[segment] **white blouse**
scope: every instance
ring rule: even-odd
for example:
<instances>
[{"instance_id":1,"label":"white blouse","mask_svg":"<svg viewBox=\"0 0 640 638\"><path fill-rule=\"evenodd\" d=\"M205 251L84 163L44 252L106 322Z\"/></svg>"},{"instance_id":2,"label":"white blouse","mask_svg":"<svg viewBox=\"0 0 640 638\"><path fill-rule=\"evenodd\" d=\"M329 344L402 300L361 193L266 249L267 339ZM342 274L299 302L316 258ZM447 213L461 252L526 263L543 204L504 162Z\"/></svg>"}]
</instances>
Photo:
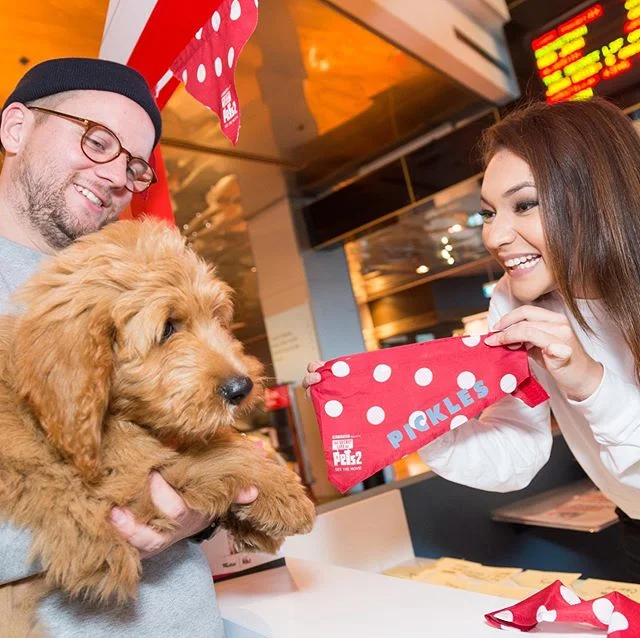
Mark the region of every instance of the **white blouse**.
<instances>
[{"instance_id":1,"label":"white blouse","mask_svg":"<svg viewBox=\"0 0 640 638\"><path fill-rule=\"evenodd\" d=\"M605 367L600 387L583 402L574 402L565 397L546 370L531 360L531 369L550 396L550 401L533 408L510 396L487 408L479 417L442 436L420 450L420 455L433 471L449 480L480 489L503 492L525 488L549 459L552 442L550 422L550 408L571 451L586 473L604 494L632 518L640 519L640 389L635 379L633 358L618 329L609 318L598 301L579 300L579 307L594 334L587 334L578 325L558 294L554 292L535 304L567 316L579 340L589 355ZM493 327L501 316L523 304L512 296L508 277L504 276L495 288L489 308L489 326Z\"/></svg>"}]
</instances>

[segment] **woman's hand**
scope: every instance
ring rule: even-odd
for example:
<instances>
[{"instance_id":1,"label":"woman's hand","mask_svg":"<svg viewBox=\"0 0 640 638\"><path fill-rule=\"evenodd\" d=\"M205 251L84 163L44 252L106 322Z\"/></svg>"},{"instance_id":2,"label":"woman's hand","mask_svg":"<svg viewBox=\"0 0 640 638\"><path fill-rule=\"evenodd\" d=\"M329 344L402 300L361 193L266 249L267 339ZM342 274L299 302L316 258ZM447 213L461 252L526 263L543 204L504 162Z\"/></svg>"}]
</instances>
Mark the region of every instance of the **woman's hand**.
<instances>
[{"instance_id":1,"label":"woman's hand","mask_svg":"<svg viewBox=\"0 0 640 638\"><path fill-rule=\"evenodd\" d=\"M603 374L603 366L587 354L577 338L565 315L533 306L524 305L510 312L500 319L494 328L495 332L486 339L485 343L490 346L498 346L524 343L529 349L529 354L549 372L563 393L572 401L583 401L592 395L600 384Z\"/></svg>"},{"instance_id":2,"label":"woman's hand","mask_svg":"<svg viewBox=\"0 0 640 638\"><path fill-rule=\"evenodd\" d=\"M187 507L183 499L162 477L158 472L153 472L150 477L149 486L152 501L160 511L178 523L178 527L172 532L161 533L150 527L137 522L130 510L123 508L113 508L111 517L111 521L121 535L133 546L139 550L142 558L147 558L161 552L180 540L191 537L206 528L211 522L202 514ZM258 497L258 488L252 487L240 491L233 502L240 504L250 504Z\"/></svg>"},{"instance_id":3,"label":"woman's hand","mask_svg":"<svg viewBox=\"0 0 640 638\"><path fill-rule=\"evenodd\" d=\"M326 363L323 361L311 361L307 366L307 373L303 379L302 384L306 391L307 398L310 398L310 387L314 384L320 382L322 376L316 371Z\"/></svg>"}]
</instances>

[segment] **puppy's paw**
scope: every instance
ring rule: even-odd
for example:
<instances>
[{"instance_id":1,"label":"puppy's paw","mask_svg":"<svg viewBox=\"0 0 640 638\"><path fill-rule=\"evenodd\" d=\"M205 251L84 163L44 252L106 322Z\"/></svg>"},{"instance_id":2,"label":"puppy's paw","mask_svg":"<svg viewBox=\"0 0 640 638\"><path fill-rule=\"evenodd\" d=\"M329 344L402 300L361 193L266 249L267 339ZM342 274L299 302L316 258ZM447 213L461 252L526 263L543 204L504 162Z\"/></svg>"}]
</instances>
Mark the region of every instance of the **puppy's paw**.
<instances>
[{"instance_id":1,"label":"puppy's paw","mask_svg":"<svg viewBox=\"0 0 640 638\"><path fill-rule=\"evenodd\" d=\"M233 511L240 520L250 521L254 527L268 536L278 539L283 539L287 536L311 532L315 518L315 507L313 503L307 496L297 476L289 470L284 468L278 468L279 479L259 488L259 493L255 502L247 506L241 506Z\"/></svg>"},{"instance_id":2,"label":"puppy's paw","mask_svg":"<svg viewBox=\"0 0 640 638\"><path fill-rule=\"evenodd\" d=\"M171 519L162 513L159 513L148 521L140 521L149 526L161 534L172 533L179 527L179 523L175 520Z\"/></svg>"},{"instance_id":3,"label":"puppy's paw","mask_svg":"<svg viewBox=\"0 0 640 638\"><path fill-rule=\"evenodd\" d=\"M274 554L278 551L285 537L277 537L270 536L255 528L253 524L248 520L242 520L230 511L222 522L222 526L231 534L234 542L234 548L236 552L262 552Z\"/></svg>"},{"instance_id":4,"label":"puppy's paw","mask_svg":"<svg viewBox=\"0 0 640 638\"><path fill-rule=\"evenodd\" d=\"M316 513L314 503L303 493L290 499L282 518L283 532L286 536L309 533L312 529L315 521Z\"/></svg>"}]
</instances>

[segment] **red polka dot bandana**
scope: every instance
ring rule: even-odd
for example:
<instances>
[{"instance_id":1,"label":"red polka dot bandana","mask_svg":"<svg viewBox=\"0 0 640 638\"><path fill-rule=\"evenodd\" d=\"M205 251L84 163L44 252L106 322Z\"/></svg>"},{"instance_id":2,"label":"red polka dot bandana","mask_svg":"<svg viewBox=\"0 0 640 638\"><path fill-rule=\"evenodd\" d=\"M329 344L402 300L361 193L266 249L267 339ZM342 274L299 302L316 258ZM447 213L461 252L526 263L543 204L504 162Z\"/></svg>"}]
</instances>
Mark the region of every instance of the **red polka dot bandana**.
<instances>
[{"instance_id":1,"label":"red polka dot bandana","mask_svg":"<svg viewBox=\"0 0 640 638\"><path fill-rule=\"evenodd\" d=\"M235 72L239 55L257 25L258 13L258 0L223 0L211 17L196 33L193 39L171 66L171 71L176 78L184 83L186 89L192 96L215 112L219 116L222 132L235 145L238 139L240 124L240 112L239 101L235 87Z\"/></svg>"},{"instance_id":2,"label":"red polka dot bandana","mask_svg":"<svg viewBox=\"0 0 640 638\"><path fill-rule=\"evenodd\" d=\"M330 361L320 368L321 381L311 387L312 400L319 423L330 482L343 492L400 458L420 448L447 432L459 427L490 405L511 394L533 407L548 399L548 395L531 374L526 349L522 348L490 347L484 344L484 337L472 336L460 338L450 338L353 355Z\"/></svg>"},{"instance_id":3,"label":"red polka dot bandana","mask_svg":"<svg viewBox=\"0 0 640 638\"><path fill-rule=\"evenodd\" d=\"M638 638L640 634L640 605L621 593L613 592L602 597L591 600L584 600L558 580L539 592L513 606L485 615L490 624L501 629L527 631L534 629L538 623L585 623L601 630L606 630L606 635L618 638ZM568 627L558 631L564 635L570 635Z\"/></svg>"}]
</instances>

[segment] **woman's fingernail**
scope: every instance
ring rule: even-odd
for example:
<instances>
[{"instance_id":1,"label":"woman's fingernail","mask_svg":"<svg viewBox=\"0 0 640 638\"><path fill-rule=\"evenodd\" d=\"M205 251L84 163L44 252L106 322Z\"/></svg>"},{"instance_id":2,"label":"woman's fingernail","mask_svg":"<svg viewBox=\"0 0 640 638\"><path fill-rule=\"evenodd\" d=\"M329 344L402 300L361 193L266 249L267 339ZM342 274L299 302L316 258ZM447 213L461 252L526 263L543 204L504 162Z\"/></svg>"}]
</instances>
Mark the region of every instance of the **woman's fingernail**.
<instances>
[{"instance_id":1,"label":"woman's fingernail","mask_svg":"<svg viewBox=\"0 0 640 638\"><path fill-rule=\"evenodd\" d=\"M496 335L493 335L493 334L486 338L484 342L485 344L490 346L497 345L497 339Z\"/></svg>"}]
</instances>

